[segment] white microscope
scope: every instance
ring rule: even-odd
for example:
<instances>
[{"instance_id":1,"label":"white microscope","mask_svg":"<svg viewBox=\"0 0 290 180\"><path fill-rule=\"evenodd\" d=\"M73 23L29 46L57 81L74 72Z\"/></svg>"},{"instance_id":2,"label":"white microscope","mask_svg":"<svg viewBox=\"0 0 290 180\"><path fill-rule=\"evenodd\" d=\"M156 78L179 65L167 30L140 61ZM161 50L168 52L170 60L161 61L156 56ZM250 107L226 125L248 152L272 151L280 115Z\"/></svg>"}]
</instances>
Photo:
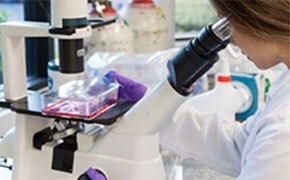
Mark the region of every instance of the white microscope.
<instances>
[{"instance_id":1,"label":"white microscope","mask_svg":"<svg viewBox=\"0 0 290 180\"><path fill-rule=\"evenodd\" d=\"M16 138L14 155L13 180L64 179L77 179L90 167L102 172L104 179L117 180L124 179L128 180L145 179L165 179L165 173L162 158L159 152L159 130L171 120L174 112L192 91L192 84L215 64L218 59L217 53L227 45L231 36L231 29L226 17L213 25L204 28L198 36L191 41L172 58L168 64L169 73L168 78L163 81L126 113L115 121L105 133L98 128L84 130L79 122L71 122L67 119L42 115L39 109L40 105L29 96L26 89L25 54L24 37L51 37L59 39L60 47L60 72L72 77L72 80L83 73L83 60L84 52L82 39L90 35L91 27L86 21L87 5L87 0L52 0L52 24L44 23L27 22L19 23L8 22L0 25L3 51L3 65L5 96L6 102L1 103L16 112Z\"/></svg>"}]
</instances>

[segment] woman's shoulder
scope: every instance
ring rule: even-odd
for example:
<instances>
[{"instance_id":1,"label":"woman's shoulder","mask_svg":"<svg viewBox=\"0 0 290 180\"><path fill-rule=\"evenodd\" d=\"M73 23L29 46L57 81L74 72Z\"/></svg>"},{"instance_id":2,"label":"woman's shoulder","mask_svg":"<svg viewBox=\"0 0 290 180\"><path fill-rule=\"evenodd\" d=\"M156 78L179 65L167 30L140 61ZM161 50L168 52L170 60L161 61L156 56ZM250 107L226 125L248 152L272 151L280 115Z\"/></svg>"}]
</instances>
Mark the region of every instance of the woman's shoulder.
<instances>
[{"instance_id":1,"label":"woman's shoulder","mask_svg":"<svg viewBox=\"0 0 290 180\"><path fill-rule=\"evenodd\" d=\"M290 132L290 94L289 96L275 100L276 101L269 102L259 109L255 115L250 118L246 121L245 126L248 132L251 132L256 134L262 132L269 131L277 133L282 133L282 128L286 132Z\"/></svg>"},{"instance_id":2,"label":"woman's shoulder","mask_svg":"<svg viewBox=\"0 0 290 180\"><path fill-rule=\"evenodd\" d=\"M267 100L263 110L262 110L260 114L265 117L283 117L283 119L289 119L290 121L290 114L289 116L290 110L290 71L286 71L282 76L275 84L271 91L269 92Z\"/></svg>"},{"instance_id":3,"label":"woman's shoulder","mask_svg":"<svg viewBox=\"0 0 290 180\"><path fill-rule=\"evenodd\" d=\"M283 119L288 119L290 122L290 83L289 85L289 89L284 88L275 96L270 101L266 102L265 106L264 107L260 113L260 116L267 118L281 117Z\"/></svg>"}]
</instances>

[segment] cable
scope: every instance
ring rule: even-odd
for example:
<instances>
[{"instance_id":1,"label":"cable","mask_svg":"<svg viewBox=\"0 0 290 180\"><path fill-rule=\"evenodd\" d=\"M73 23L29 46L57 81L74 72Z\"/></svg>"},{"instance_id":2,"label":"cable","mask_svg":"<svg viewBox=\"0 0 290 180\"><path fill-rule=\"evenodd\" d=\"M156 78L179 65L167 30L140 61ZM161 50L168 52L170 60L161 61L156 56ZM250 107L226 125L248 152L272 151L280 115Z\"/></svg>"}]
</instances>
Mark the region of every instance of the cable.
<instances>
[{"instance_id":1,"label":"cable","mask_svg":"<svg viewBox=\"0 0 290 180\"><path fill-rule=\"evenodd\" d=\"M104 20L106 19L101 18L91 19L88 20L88 22L92 23L91 26L93 29L104 26L114 23L118 20L118 17L113 17L115 18Z\"/></svg>"}]
</instances>

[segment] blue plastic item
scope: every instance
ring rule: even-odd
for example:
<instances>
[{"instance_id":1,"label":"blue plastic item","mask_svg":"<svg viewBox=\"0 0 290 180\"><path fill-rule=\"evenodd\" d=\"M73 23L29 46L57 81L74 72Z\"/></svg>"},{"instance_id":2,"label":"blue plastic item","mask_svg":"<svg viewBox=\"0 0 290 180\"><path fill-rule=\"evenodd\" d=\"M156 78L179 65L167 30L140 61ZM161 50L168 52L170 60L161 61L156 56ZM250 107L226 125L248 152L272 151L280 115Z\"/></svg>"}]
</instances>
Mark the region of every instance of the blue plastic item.
<instances>
[{"instance_id":1,"label":"blue plastic item","mask_svg":"<svg viewBox=\"0 0 290 180\"><path fill-rule=\"evenodd\" d=\"M244 88L248 93L250 97L250 99L243 107L237 114L236 112L236 119L239 120L243 121L247 120L247 118L251 116L257 111L259 102L259 93L255 74L232 74L231 77L233 86L239 88Z\"/></svg>"}]
</instances>

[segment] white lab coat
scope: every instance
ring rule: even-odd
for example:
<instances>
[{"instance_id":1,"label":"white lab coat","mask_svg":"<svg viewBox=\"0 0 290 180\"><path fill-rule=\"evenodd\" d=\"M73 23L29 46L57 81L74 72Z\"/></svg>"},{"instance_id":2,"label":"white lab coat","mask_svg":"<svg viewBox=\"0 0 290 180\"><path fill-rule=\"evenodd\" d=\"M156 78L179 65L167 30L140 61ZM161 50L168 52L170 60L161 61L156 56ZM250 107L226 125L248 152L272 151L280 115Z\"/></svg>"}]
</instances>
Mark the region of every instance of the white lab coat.
<instances>
[{"instance_id":1,"label":"white lab coat","mask_svg":"<svg viewBox=\"0 0 290 180\"><path fill-rule=\"evenodd\" d=\"M176 111L173 121L160 133L161 144L171 150L184 157L189 157L198 160L212 168L222 173L236 177L237 180L290 180L290 70L287 70L275 83L271 88L267 98L266 105L258 110L256 114L243 123L240 123L228 120L222 116L214 112L198 112L190 103L186 102Z\"/></svg>"}]
</instances>

